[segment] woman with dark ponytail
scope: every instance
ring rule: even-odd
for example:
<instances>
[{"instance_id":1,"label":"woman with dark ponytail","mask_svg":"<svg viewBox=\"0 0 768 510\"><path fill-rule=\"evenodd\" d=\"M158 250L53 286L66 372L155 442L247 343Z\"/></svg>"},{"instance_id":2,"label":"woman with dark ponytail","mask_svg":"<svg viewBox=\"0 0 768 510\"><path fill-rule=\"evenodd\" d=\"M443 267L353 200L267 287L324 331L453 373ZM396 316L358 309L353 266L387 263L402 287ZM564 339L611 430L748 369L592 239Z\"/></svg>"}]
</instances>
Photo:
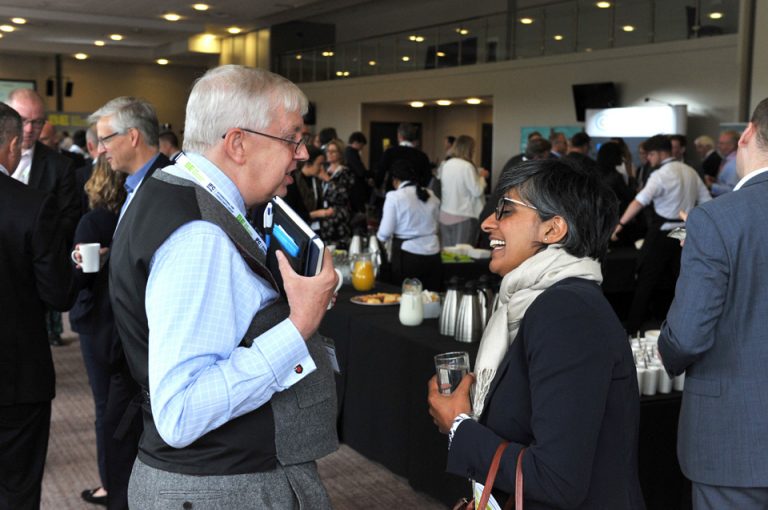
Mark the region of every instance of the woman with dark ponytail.
<instances>
[{"instance_id":1,"label":"woman with dark ponytail","mask_svg":"<svg viewBox=\"0 0 768 510\"><path fill-rule=\"evenodd\" d=\"M390 172L395 190L388 192L384 202L382 219L376 236L382 243L392 239L392 247L390 255L393 280L398 283L407 278L418 278L426 289L439 290L442 282L442 268L440 254L440 244L438 239L440 202L433 192L419 185L415 171L408 161L398 160L392 166Z\"/></svg>"}]
</instances>

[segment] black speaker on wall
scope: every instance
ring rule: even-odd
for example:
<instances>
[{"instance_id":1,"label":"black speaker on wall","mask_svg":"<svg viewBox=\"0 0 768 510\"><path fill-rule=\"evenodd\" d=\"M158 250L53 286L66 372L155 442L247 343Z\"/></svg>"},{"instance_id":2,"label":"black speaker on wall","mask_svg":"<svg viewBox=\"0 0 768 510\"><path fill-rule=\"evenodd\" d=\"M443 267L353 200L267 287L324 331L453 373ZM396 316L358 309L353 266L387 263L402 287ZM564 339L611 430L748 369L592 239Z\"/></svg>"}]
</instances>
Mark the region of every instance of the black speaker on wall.
<instances>
[{"instance_id":1,"label":"black speaker on wall","mask_svg":"<svg viewBox=\"0 0 768 510\"><path fill-rule=\"evenodd\" d=\"M68 80L65 84L65 97L71 97L73 92L73 82L69 81Z\"/></svg>"},{"instance_id":2,"label":"black speaker on wall","mask_svg":"<svg viewBox=\"0 0 768 510\"><path fill-rule=\"evenodd\" d=\"M51 79L47 79L46 82L46 95L49 96L53 96L54 94L54 81Z\"/></svg>"},{"instance_id":3,"label":"black speaker on wall","mask_svg":"<svg viewBox=\"0 0 768 510\"><path fill-rule=\"evenodd\" d=\"M618 101L616 89L614 82L600 82L598 83L578 84L572 85L572 89L577 121L583 122L585 119L585 109L594 109L609 108L618 106Z\"/></svg>"}]
</instances>

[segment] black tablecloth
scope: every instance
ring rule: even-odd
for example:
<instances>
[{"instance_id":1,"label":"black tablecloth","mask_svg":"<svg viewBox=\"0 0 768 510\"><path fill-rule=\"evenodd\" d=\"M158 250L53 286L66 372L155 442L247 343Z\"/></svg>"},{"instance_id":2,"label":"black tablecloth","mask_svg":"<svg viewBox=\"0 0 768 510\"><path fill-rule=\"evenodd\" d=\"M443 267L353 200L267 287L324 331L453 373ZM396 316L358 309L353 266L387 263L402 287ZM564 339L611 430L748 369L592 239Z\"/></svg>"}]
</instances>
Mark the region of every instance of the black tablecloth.
<instances>
[{"instance_id":1,"label":"black tablecloth","mask_svg":"<svg viewBox=\"0 0 768 510\"><path fill-rule=\"evenodd\" d=\"M468 482L464 479L445 473L447 453L447 437L438 432L427 411L427 381L435 374L433 356L439 353L460 350L469 352L473 365L479 344L464 344L439 334L437 319L426 320L418 327L405 327L398 322L398 306L364 306L351 303L348 298L359 293L345 287L340 294L335 308L327 314L320 329L321 333L334 339L342 374L336 378L340 407L339 430L341 440L370 459L381 463L395 473L408 479L411 486L449 504L469 493ZM640 447L640 466L641 482L649 510L681 508L684 487L675 452L677 421L680 402L680 393L670 395L645 398L641 401ZM379 285L374 291L397 291L394 287Z\"/></svg>"}]
</instances>

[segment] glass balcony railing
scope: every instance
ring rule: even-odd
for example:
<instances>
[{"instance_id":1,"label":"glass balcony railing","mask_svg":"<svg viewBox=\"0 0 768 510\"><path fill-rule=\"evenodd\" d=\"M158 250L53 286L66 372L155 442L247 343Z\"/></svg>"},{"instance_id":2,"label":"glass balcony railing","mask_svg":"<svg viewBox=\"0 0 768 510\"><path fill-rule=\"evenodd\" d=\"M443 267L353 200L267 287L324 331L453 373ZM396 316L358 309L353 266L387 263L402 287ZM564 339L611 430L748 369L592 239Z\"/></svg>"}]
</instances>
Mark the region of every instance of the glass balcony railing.
<instances>
[{"instance_id":1,"label":"glass balcony railing","mask_svg":"<svg viewBox=\"0 0 768 510\"><path fill-rule=\"evenodd\" d=\"M278 54L274 69L294 82L310 82L470 65L507 60L556 55L736 33L738 29L739 0L569 0L481 17L470 18L447 24L436 25L331 45Z\"/></svg>"}]
</instances>

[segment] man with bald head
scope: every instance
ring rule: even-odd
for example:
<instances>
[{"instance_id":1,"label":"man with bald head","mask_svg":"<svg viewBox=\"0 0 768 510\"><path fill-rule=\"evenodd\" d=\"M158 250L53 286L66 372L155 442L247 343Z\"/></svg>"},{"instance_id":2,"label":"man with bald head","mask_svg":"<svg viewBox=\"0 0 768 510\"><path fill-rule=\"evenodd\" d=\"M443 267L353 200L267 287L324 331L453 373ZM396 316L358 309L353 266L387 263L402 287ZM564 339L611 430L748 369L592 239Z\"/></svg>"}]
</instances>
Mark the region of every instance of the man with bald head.
<instances>
[{"instance_id":1,"label":"man with bald head","mask_svg":"<svg viewBox=\"0 0 768 510\"><path fill-rule=\"evenodd\" d=\"M75 186L75 179L71 161L38 141L46 121L45 108L42 98L32 89L16 89L9 94L6 103L19 113L23 122L22 153L21 160L12 177L30 187L51 193L55 198L59 214L59 227L68 243L70 244L80 215L79 197Z\"/></svg>"},{"instance_id":2,"label":"man with bald head","mask_svg":"<svg viewBox=\"0 0 768 510\"><path fill-rule=\"evenodd\" d=\"M15 89L8 95L7 104L19 113L22 119L23 133L21 146L22 152L21 159L16 170L12 175L13 178L35 189L50 193L54 196L58 212L58 228L68 247L72 242L75 228L81 214L80 197L76 189L75 176L72 161L39 141L43 128L46 123L45 107L42 98L32 89ZM51 310L48 315L49 325L49 340L52 346L63 346L61 319L57 312Z\"/></svg>"}]
</instances>

